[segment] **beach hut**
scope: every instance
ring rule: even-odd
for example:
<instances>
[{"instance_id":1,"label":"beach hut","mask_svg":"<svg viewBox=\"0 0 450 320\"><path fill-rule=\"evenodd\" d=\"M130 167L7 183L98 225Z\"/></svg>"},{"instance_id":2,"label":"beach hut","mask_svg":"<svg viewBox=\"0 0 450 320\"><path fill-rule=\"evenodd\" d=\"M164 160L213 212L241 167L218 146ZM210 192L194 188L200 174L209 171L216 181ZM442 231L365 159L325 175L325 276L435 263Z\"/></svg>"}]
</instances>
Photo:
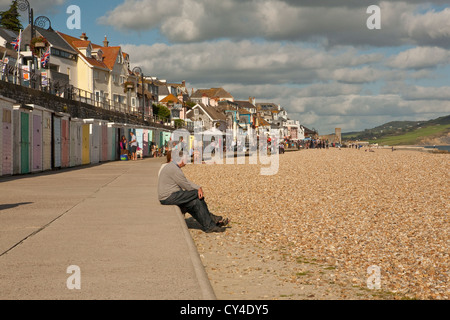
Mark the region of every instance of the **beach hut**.
<instances>
[{"instance_id":1,"label":"beach hut","mask_svg":"<svg viewBox=\"0 0 450 320\"><path fill-rule=\"evenodd\" d=\"M191 134L189 138L189 152L194 149L194 147L195 135Z\"/></svg>"},{"instance_id":2,"label":"beach hut","mask_svg":"<svg viewBox=\"0 0 450 320\"><path fill-rule=\"evenodd\" d=\"M89 146L90 154L90 164L98 164L100 161L101 138L101 128L100 121L95 119L85 119L84 123L89 125L90 147Z\"/></svg>"},{"instance_id":3,"label":"beach hut","mask_svg":"<svg viewBox=\"0 0 450 320\"><path fill-rule=\"evenodd\" d=\"M110 150L109 143L108 126L108 122L106 121L99 121L100 131L101 129L100 148L100 160L101 162L105 162L110 161Z\"/></svg>"},{"instance_id":4,"label":"beach hut","mask_svg":"<svg viewBox=\"0 0 450 320\"><path fill-rule=\"evenodd\" d=\"M83 120L76 118L71 118L70 123L70 167L73 167L82 165L82 136Z\"/></svg>"},{"instance_id":5,"label":"beach hut","mask_svg":"<svg viewBox=\"0 0 450 320\"><path fill-rule=\"evenodd\" d=\"M39 172L51 169L51 154L52 156L51 141L52 136L51 127L51 119L53 111L34 104L29 104L25 105L31 110L31 125L30 129L31 133L31 172Z\"/></svg>"},{"instance_id":6,"label":"beach hut","mask_svg":"<svg viewBox=\"0 0 450 320\"><path fill-rule=\"evenodd\" d=\"M52 167L55 168L61 168L61 148L62 144L61 129L61 119L62 121L60 114L56 113L54 113L52 118L52 122L53 126L52 125L53 133L53 148Z\"/></svg>"},{"instance_id":7,"label":"beach hut","mask_svg":"<svg viewBox=\"0 0 450 320\"><path fill-rule=\"evenodd\" d=\"M52 123L53 111L48 109L42 108L42 171L48 171L52 169L52 131L53 133Z\"/></svg>"},{"instance_id":8,"label":"beach hut","mask_svg":"<svg viewBox=\"0 0 450 320\"><path fill-rule=\"evenodd\" d=\"M68 168L70 165L70 115L68 114L60 114L61 118L61 167L64 168Z\"/></svg>"},{"instance_id":9,"label":"beach hut","mask_svg":"<svg viewBox=\"0 0 450 320\"><path fill-rule=\"evenodd\" d=\"M168 145L171 141L171 139L172 133L168 131L164 131L163 134L163 144L161 145L165 146L166 144Z\"/></svg>"},{"instance_id":10,"label":"beach hut","mask_svg":"<svg viewBox=\"0 0 450 320\"><path fill-rule=\"evenodd\" d=\"M152 151L153 145L156 145L154 141L154 129L152 128L151 127L148 131L148 155L151 156L152 156Z\"/></svg>"},{"instance_id":11,"label":"beach hut","mask_svg":"<svg viewBox=\"0 0 450 320\"><path fill-rule=\"evenodd\" d=\"M26 174L31 172L31 138L32 118L31 113L33 108L29 106L20 104L22 105L13 105L13 174Z\"/></svg>"},{"instance_id":12,"label":"beach hut","mask_svg":"<svg viewBox=\"0 0 450 320\"><path fill-rule=\"evenodd\" d=\"M108 123L108 142L109 154L109 158L111 161L115 161L119 159L120 152L119 148L119 144L120 140L119 141L120 133L120 124L112 123Z\"/></svg>"},{"instance_id":13,"label":"beach hut","mask_svg":"<svg viewBox=\"0 0 450 320\"><path fill-rule=\"evenodd\" d=\"M142 128L136 128L135 132L136 136L136 139L138 143L138 147L142 149L143 149L144 141L144 129ZM142 155L144 156L143 152Z\"/></svg>"},{"instance_id":14,"label":"beach hut","mask_svg":"<svg viewBox=\"0 0 450 320\"><path fill-rule=\"evenodd\" d=\"M43 109L35 105L27 105L32 108L31 115L32 119L31 121L32 125L31 130L31 172L38 172L43 171Z\"/></svg>"},{"instance_id":15,"label":"beach hut","mask_svg":"<svg viewBox=\"0 0 450 320\"><path fill-rule=\"evenodd\" d=\"M149 155L149 137L148 133L149 129L148 128L144 128L143 139L143 148L142 146L143 151L143 155L144 157L148 157Z\"/></svg>"},{"instance_id":16,"label":"beach hut","mask_svg":"<svg viewBox=\"0 0 450 320\"><path fill-rule=\"evenodd\" d=\"M81 132L82 144L81 142L82 152L81 157L82 161L82 165L86 165L90 164L90 151L91 141L90 143L91 136L90 134L91 126L90 124L83 121L81 125Z\"/></svg>"},{"instance_id":17,"label":"beach hut","mask_svg":"<svg viewBox=\"0 0 450 320\"><path fill-rule=\"evenodd\" d=\"M0 131L0 176L9 175L13 175L13 127L12 118L13 106L15 101L2 96L0 96L0 113L2 120Z\"/></svg>"}]
</instances>

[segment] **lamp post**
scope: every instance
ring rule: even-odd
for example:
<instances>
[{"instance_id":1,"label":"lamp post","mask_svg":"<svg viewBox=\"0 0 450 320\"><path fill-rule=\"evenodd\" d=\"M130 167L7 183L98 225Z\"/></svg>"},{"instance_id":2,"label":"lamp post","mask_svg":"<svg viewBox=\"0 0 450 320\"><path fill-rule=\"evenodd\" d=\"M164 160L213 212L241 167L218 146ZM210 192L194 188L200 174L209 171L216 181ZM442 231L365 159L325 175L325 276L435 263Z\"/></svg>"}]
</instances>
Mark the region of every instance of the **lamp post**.
<instances>
[{"instance_id":1,"label":"lamp post","mask_svg":"<svg viewBox=\"0 0 450 320\"><path fill-rule=\"evenodd\" d=\"M35 37L34 36L34 15L33 8L32 8L27 0L17 0L17 6L20 11L28 11L29 21L30 26L31 24L31 38Z\"/></svg>"},{"instance_id":2,"label":"lamp post","mask_svg":"<svg viewBox=\"0 0 450 320\"><path fill-rule=\"evenodd\" d=\"M142 97L143 101L142 108L142 120L145 121L145 99L144 82L144 76L141 68L140 67L136 67L132 69L133 74L139 73L139 74L141 77Z\"/></svg>"}]
</instances>

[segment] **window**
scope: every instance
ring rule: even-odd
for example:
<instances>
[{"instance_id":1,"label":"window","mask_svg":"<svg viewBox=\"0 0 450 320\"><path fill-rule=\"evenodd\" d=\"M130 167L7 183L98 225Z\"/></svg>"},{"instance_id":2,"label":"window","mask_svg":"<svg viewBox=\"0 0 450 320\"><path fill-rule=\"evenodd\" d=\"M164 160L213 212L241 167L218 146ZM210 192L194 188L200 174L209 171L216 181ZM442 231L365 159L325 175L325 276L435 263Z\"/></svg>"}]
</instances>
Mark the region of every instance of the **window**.
<instances>
[{"instance_id":1,"label":"window","mask_svg":"<svg viewBox=\"0 0 450 320\"><path fill-rule=\"evenodd\" d=\"M95 101L98 102L103 102L104 100L104 91L100 91L96 90L95 93Z\"/></svg>"}]
</instances>

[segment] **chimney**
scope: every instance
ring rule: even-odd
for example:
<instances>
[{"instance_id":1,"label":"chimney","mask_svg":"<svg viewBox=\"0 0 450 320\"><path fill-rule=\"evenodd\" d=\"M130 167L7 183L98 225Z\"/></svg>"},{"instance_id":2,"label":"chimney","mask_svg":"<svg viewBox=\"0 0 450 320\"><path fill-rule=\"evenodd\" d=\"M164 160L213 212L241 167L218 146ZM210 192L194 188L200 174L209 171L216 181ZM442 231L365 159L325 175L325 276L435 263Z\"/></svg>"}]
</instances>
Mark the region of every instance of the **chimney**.
<instances>
[{"instance_id":1,"label":"chimney","mask_svg":"<svg viewBox=\"0 0 450 320\"><path fill-rule=\"evenodd\" d=\"M87 33L82 33L82 35L80 37L81 40L86 41L88 40L88 38L86 34Z\"/></svg>"},{"instance_id":2,"label":"chimney","mask_svg":"<svg viewBox=\"0 0 450 320\"><path fill-rule=\"evenodd\" d=\"M109 45L109 40L108 42L107 37L105 34L105 40L104 38L103 45L104 47L108 47Z\"/></svg>"}]
</instances>

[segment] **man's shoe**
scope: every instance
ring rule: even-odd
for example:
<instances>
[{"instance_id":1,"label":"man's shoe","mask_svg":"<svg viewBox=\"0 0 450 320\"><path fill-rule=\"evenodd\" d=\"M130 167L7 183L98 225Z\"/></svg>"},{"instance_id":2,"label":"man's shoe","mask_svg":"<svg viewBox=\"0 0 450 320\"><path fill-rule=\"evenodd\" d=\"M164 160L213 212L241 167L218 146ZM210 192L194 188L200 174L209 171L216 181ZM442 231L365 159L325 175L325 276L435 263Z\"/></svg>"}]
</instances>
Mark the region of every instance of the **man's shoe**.
<instances>
[{"instance_id":1,"label":"man's shoe","mask_svg":"<svg viewBox=\"0 0 450 320\"><path fill-rule=\"evenodd\" d=\"M215 224L220 227L224 227L228 225L230 221L228 218L224 218L226 219L223 219L220 221Z\"/></svg>"},{"instance_id":2,"label":"man's shoe","mask_svg":"<svg viewBox=\"0 0 450 320\"><path fill-rule=\"evenodd\" d=\"M220 233L225 232L226 228L217 226L215 226L205 231L205 233Z\"/></svg>"},{"instance_id":3,"label":"man's shoe","mask_svg":"<svg viewBox=\"0 0 450 320\"><path fill-rule=\"evenodd\" d=\"M212 216L214 223L218 224L219 222L223 220L223 217L221 216L215 216L213 213Z\"/></svg>"}]
</instances>

